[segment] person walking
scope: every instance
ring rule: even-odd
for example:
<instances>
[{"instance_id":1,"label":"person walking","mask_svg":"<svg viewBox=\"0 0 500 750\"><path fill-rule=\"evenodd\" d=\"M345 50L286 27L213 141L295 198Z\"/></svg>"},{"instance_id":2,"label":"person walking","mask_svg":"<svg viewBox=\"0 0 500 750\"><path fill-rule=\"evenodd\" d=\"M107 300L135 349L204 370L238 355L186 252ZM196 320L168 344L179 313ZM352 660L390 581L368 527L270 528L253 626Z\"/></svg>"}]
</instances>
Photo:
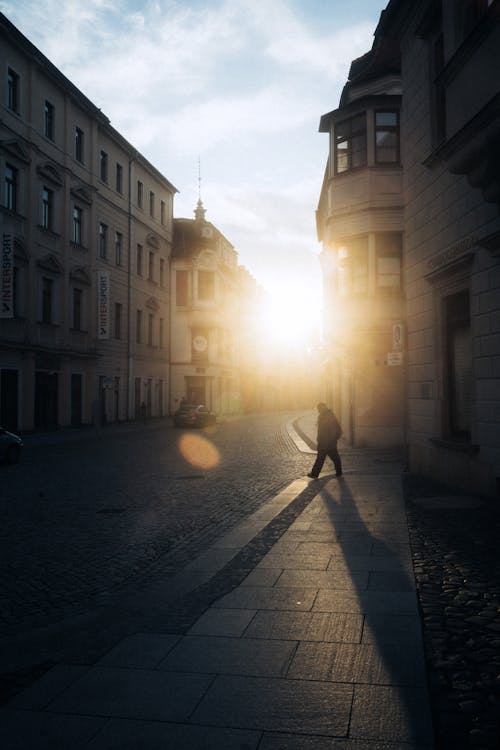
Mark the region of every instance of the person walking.
<instances>
[{"instance_id":1,"label":"person walking","mask_svg":"<svg viewBox=\"0 0 500 750\"><path fill-rule=\"evenodd\" d=\"M341 434L341 428L338 420L331 409L329 409L325 403L321 402L317 405L318 414L317 427L317 456L311 471L307 476L311 478L318 478L325 460L328 455L333 461L337 477L342 477L342 466L337 447L337 442Z\"/></svg>"}]
</instances>

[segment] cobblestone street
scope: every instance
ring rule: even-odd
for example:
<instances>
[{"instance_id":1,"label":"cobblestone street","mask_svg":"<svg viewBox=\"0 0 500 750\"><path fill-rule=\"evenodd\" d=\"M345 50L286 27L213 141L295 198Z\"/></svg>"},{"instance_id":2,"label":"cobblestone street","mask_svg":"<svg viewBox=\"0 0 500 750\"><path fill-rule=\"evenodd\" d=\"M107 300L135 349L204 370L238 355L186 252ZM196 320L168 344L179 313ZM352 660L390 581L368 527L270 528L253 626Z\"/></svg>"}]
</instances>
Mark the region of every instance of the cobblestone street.
<instances>
[{"instance_id":1,"label":"cobblestone street","mask_svg":"<svg viewBox=\"0 0 500 750\"><path fill-rule=\"evenodd\" d=\"M68 441L27 439L22 461L16 467L1 466L3 523L0 532L0 635L5 646L4 665L8 665L6 683L10 686L12 673L30 675L38 662L41 670L52 660L55 643L57 653L71 646L67 638L58 643L59 635L76 618L98 611L108 627L111 613L100 611L113 594L146 580L167 579L225 531L309 468L309 457L299 452L286 431L287 414L250 417L222 423L210 431L189 433L206 440L217 449L218 465L208 470L194 466L181 456L177 443L185 432L164 424L136 425L126 429L114 428ZM32 656L20 644L33 643ZM42 641L28 635L36 631ZM98 638L91 647L100 649Z\"/></svg>"},{"instance_id":2,"label":"cobblestone street","mask_svg":"<svg viewBox=\"0 0 500 750\"><path fill-rule=\"evenodd\" d=\"M430 692L438 750L453 750L457 748L478 748L489 750L500 746L500 595L500 567L498 551L498 540L500 532L500 515L494 507L476 497L453 495L450 489L419 477L405 476L404 483L415 576L421 611Z\"/></svg>"}]
</instances>

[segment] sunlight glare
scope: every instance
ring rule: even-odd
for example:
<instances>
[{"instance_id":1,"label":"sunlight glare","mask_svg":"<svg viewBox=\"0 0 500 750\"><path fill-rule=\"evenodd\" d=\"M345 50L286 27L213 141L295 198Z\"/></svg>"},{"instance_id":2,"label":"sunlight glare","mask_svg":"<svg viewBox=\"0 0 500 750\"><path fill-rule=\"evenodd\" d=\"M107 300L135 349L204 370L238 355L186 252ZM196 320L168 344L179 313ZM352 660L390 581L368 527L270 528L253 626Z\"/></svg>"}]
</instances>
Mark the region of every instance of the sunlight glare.
<instances>
[{"instance_id":1,"label":"sunlight glare","mask_svg":"<svg viewBox=\"0 0 500 750\"><path fill-rule=\"evenodd\" d=\"M319 300L307 296L303 289L280 288L271 295L262 311L261 322L263 338L269 346L278 350L288 350L292 349L305 351L309 347L313 346L319 336L321 304Z\"/></svg>"},{"instance_id":2,"label":"sunlight glare","mask_svg":"<svg viewBox=\"0 0 500 750\"><path fill-rule=\"evenodd\" d=\"M220 460L219 452L212 442L201 436L188 433L183 435L179 441L179 450L184 459L188 461L194 467L205 469L210 469L214 468L219 464Z\"/></svg>"}]
</instances>

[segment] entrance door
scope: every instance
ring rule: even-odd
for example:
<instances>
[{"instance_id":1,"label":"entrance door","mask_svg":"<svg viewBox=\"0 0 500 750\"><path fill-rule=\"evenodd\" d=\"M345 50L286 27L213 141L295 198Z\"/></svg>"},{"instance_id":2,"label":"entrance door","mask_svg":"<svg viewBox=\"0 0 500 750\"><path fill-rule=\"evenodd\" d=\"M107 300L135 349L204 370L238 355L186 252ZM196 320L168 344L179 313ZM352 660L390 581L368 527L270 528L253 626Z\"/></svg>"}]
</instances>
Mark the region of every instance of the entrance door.
<instances>
[{"instance_id":1,"label":"entrance door","mask_svg":"<svg viewBox=\"0 0 500 750\"><path fill-rule=\"evenodd\" d=\"M0 425L6 429L16 432L18 428L18 370L2 369L0 372Z\"/></svg>"},{"instance_id":2,"label":"entrance door","mask_svg":"<svg viewBox=\"0 0 500 750\"><path fill-rule=\"evenodd\" d=\"M35 428L43 431L57 429L58 423L57 397L58 387L58 377L57 373L53 373L41 371L35 372Z\"/></svg>"},{"instance_id":3,"label":"entrance door","mask_svg":"<svg viewBox=\"0 0 500 750\"><path fill-rule=\"evenodd\" d=\"M201 376L189 376L186 378L187 382L187 399L189 403L196 404L202 404L210 406L207 402L206 385L206 378Z\"/></svg>"}]
</instances>

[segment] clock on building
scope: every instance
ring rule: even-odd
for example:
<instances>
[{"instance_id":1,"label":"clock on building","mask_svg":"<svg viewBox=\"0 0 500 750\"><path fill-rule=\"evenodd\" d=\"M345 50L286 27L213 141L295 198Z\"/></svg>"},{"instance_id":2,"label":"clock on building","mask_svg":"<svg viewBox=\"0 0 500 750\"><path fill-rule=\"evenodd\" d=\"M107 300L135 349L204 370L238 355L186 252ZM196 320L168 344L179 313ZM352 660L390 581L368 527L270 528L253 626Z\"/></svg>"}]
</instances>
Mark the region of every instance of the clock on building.
<instances>
[{"instance_id":1,"label":"clock on building","mask_svg":"<svg viewBox=\"0 0 500 750\"><path fill-rule=\"evenodd\" d=\"M196 335L193 340L193 345L194 349L198 352L202 352L206 351L208 344L206 337L201 335Z\"/></svg>"}]
</instances>

